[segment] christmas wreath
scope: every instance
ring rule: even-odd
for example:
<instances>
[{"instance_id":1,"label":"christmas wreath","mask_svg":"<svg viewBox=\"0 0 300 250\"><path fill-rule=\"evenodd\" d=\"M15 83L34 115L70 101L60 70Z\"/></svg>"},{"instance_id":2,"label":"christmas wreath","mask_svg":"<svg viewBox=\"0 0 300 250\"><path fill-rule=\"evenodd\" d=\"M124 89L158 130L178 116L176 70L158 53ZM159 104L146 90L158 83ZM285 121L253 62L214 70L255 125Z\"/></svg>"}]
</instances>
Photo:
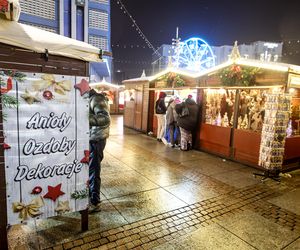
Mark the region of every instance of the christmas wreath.
<instances>
[{"instance_id":1,"label":"christmas wreath","mask_svg":"<svg viewBox=\"0 0 300 250\"><path fill-rule=\"evenodd\" d=\"M219 76L223 86L238 86L236 85L243 86L251 86L255 85L255 75L259 73L259 68L242 67L238 65L234 65L231 67L229 67L222 70L219 74Z\"/></svg>"},{"instance_id":2,"label":"christmas wreath","mask_svg":"<svg viewBox=\"0 0 300 250\"><path fill-rule=\"evenodd\" d=\"M168 74L163 76L157 79L158 82L163 82L165 83L165 87L181 87L185 85L185 81L179 75L175 73L170 73Z\"/></svg>"}]
</instances>

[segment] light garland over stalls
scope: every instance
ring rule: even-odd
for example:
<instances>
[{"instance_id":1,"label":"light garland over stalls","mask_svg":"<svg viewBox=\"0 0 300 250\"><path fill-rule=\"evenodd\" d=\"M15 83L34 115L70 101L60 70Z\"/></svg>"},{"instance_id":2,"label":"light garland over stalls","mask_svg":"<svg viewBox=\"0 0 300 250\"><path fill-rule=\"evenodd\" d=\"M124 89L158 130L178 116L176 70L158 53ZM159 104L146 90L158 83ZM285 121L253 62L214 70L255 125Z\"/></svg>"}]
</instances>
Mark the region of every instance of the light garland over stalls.
<instances>
[{"instance_id":1,"label":"light garland over stalls","mask_svg":"<svg viewBox=\"0 0 300 250\"><path fill-rule=\"evenodd\" d=\"M146 43L150 49L152 49L154 53L161 57L161 55L155 48L151 43L149 40L142 31L125 6L121 0L117 0L117 4L120 5L120 9L123 10L124 14L127 14L128 16L131 20L133 24L132 23L132 27L134 27L138 33Z\"/></svg>"}]
</instances>

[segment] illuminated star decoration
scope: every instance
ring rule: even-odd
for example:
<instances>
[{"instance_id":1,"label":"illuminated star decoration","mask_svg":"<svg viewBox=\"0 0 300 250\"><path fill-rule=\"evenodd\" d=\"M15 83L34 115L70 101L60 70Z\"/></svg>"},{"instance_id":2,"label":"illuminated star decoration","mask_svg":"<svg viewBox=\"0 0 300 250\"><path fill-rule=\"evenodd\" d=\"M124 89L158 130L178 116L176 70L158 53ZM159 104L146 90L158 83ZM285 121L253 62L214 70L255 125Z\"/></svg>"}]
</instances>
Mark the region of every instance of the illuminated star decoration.
<instances>
[{"instance_id":1,"label":"illuminated star decoration","mask_svg":"<svg viewBox=\"0 0 300 250\"><path fill-rule=\"evenodd\" d=\"M84 150L84 155L85 155L83 159L79 162L84 163L88 164L89 162L89 158L90 154L89 150Z\"/></svg>"},{"instance_id":2,"label":"illuminated star decoration","mask_svg":"<svg viewBox=\"0 0 300 250\"><path fill-rule=\"evenodd\" d=\"M59 213L57 214L62 214L66 212L69 212L71 210L69 205L69 201L60 201L59 200L58 205L55 210L55 212Z\"/></svg>"},{"instance_id":3,"label":"illuminated star decoration","mask_svg":"<svg viewBox=\"0 0 300 250\"><path fill-rule=\"evenodd\" d=\"M61 191L61 185L63 184L58 184L60 185L54 186L56 187L48 186L48 192L45 196L44 194L44 198L48 198L54 200L52 201L56 201L57 198L62 195L65 194L65 193Z\"/></svg>"},{"instance_id":4,"label":"illuminated star decoration","mask_svg":"<svg viewBox=\"0 0 300 250\"><path fill-rule=\"evenodd\" d=\"M21 95L21 96L27 103L31 105L32 104L35 102L41 102L40 100L37 96L38 93L34 95L33 93L30 93L26 88L25 92L26 93Z\"/></svg>"},{"instance_id":5,"label":"illuminated star decoration","mask_svg":"<svg viewBox=\"0 0 300 250\"><path fill-rule=\"evenodd\" d=\"M79 89L81 95L82 97L85 93L89 92L90 88L88 81L87 81L84 79L82 79L80 83L76 84L75 83L75 87L74 85L75 89Z\"/></svg>"}]
</instances>

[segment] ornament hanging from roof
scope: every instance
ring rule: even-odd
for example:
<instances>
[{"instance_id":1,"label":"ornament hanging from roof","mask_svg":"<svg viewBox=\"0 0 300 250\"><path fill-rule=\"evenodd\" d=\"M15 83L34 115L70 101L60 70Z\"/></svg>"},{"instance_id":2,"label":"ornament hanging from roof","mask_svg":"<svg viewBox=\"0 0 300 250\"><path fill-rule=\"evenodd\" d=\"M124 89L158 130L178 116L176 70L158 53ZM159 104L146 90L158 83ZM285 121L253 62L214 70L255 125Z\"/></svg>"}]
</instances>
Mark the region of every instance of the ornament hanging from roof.
<instances>
[{"instance_id":1,"label":"ornament hanging from roof","mask_svg":"<svg viewBox=\"0 0 300 250\"><path fill-rule=\"evenodd\" d=\"M208 43L202 39L195 37L197 38L191 38L183 42L179 42L175 50L175 55L173 58L175 66L178 68L196 72L200 72L215 66L215 57L211 48Z\"/></svg>"}]
</instances>

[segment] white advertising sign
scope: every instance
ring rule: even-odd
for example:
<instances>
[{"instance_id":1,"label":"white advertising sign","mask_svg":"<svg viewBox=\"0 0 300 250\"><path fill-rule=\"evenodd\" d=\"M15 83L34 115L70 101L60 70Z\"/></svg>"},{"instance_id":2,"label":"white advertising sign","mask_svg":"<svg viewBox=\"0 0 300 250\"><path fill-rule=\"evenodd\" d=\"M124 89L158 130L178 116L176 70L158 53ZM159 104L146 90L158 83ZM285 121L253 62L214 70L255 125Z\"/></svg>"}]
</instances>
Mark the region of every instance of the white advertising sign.
<instances>
[{"instance_id":1,"label":"white advertising sign","mask_svg":"<svg viewBox=\"0 0 300 250\"><path fill-rule=\"evenodd\" d=\"M3 107L4 147L7 201L8 224L14 225L33 218L45 218L69 212L84 210L88 204L88 164L89 150L88 93L88 78L80 77L7 71L1 71L1 87Z\"/></svg>"}]
</instances>

